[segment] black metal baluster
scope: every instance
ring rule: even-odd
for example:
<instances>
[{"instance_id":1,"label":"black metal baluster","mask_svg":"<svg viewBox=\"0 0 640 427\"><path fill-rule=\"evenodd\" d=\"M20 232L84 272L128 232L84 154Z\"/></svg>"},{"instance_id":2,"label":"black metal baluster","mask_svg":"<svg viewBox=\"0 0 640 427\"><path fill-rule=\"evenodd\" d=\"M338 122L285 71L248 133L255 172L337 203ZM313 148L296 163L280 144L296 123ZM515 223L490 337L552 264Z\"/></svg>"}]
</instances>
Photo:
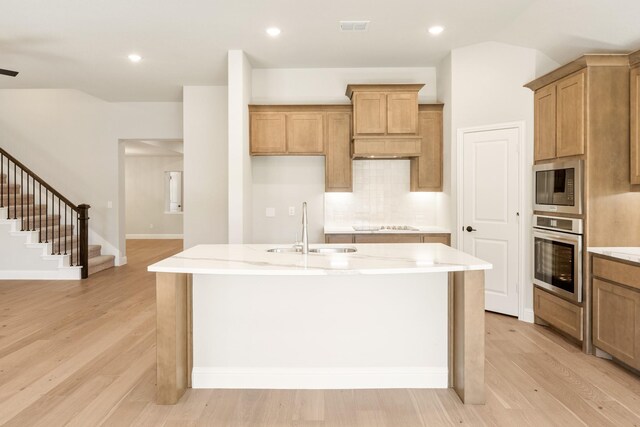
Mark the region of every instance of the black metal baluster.
<instances>
[{"instance_id":1,"label":"black metal baluster","mask_svg":"<svg viewBox=\"0 0 640 427\"><path fill-rule=\"evenodd\" d=\"M23 198L24 192L23 193L24 186L23 171L21 168L21 199L21 230L24 231L24 196Z\"/></svg>"},{"instance_id":2,"label":"black metal baluster","mask_svg":"<svg viewBox=\"0 0 640 427\"><path fill-rule=\"evenodd\" d=\"M67 238L66 240L67 234L67 211L68 207L65 203L65 216L64 214L65 219L64 223L65 233L64 253L66 256L67 254ZM71 238L73 237L72 235Z\"/></svg>"},{"instance_id":3,"label":"black metal baluster","mask_svg":"<svg viewBox=\"0 0 640 427\"><path fill-rule=\"evenodd\" d=\"M26 182L26 189L27 193L26 197L27 201L27 231L30 231L30 219L29 196L29 176L27 173ZM23 216L23 221L24 219L24 214Z\"/></svg>"},{"instance_id":4,"label":"black metal baluster","mask_svg":"<svg viewBox=\"0 0 640 427\"><path fill-rule=\"evenodd\" d=\"M60 210L61 204L61 200L58 196L58 214L59 218L58 225L58 255L62 254L61 253L61 229L60 225L61 219L61 208Z\"/></svg>"},{"instance_id":5,"label":"black metal baluster","mask_svg":"<svg viewBox=\"0 0 640 427\"><path fill-rule=\"evenodd\" d=\"M41 233L42 229L42 212L41 208L42 204L41 202L42 198L42 193L41 188L42 190L42 185L39 181L39 186L38 207L38 211L39 223L38 227L39 233L39 242L42 243L42 237ZM34 204L35 206L35 201Z\"/></svg>"},{"instance_id":6,"label":"black metal baluster","mask_svg":"<svg viewBox=\"0 0 640 427\"><path fill-rule=\"evenodd\" d=\"M48 188L45 188L45 243L48 243Z\"/></svg>"},{"instance_id":7,"label":"black metal baluster","mask_svg":"<svg viewBox=\"0 0 640 427\"><path fill-rule=\"evenodd\" d=\"M31 210L33 213L33 219L31 222L31 230L34 231L36 230L36 179L33 177L31 177L31 195L33 196L33 200L31 202Z\"/></svg>"},{"instance_id":8,"label":"black metal baluster","mask_svg":"<svg viewBox=\"0 0 640 427\"><path fill-rule=\"evenodd\" d=\"M17 181L17 167L14 161L14 219L17 219L17 189L16 185Z\"/></svg>"},{"instance_id":9,"label":"black metal baluster","mask_svg":"<svg viewBox=\"0 0 640 427\"><path fill-rule=\"evenodd\" d=\"M73 241L73 233L72 231L71 246L71 251L70 249L71 257L71 266L74 266L74 262ZM74 212L72 209L71 216L71 222L72 230L74 229L73 226L74 220L73 222L75 210Z\"/></svg>"}]
</instances>

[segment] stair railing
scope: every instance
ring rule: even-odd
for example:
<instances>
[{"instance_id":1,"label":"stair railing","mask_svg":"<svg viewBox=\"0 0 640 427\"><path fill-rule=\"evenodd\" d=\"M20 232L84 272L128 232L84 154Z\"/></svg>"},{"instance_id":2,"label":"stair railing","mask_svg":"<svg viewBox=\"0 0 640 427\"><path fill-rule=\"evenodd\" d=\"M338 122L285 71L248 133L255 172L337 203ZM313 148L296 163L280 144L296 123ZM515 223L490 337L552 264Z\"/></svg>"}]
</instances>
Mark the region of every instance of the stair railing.
<instances>
[{"instance_id":1,"label":"stair railing","mask_svg":"<svg viewBox=\"0 0 640 427\"><path fill-rule=\"evenodd\" d=\"M51 255L70 255L70 266L81 266L81 279L88 278L88 211L90 206L86 204L75 205L36 174L0 147L0 208L7 207L7 219L21 219L21 231L38 231L39 243L51 243ZM78 235L73 235L75 229Z\"/></svg>"}]
</instances>

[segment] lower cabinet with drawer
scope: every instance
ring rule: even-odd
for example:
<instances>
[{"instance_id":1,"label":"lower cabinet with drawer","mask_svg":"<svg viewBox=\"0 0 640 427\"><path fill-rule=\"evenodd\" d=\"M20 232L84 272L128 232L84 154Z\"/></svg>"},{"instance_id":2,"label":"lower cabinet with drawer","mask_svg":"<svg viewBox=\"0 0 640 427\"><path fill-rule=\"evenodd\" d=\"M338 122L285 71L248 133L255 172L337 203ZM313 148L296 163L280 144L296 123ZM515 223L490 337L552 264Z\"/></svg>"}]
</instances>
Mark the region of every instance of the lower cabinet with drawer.
<instances>
[{"instance_id":1,"label":"lower cabinet with drawer","mask_svg":"<svg viewBox=\"0 0 640 427\"><path fill-rule=\"evenodd\" d=\"M584 336L583 319L583 308L534 286L534 312L536 317L548 323L558 330L582 342Z\"/></svg>"},{"instance_id":2,"label":"lower cabinet with drawer","mask_svg":"<svg viewBox=\"0 0 640 427\"><path fill-rule=\"evenodd\" d=\"M369 234L325 234L325 243L334 244L357 243L441 243L446 245L450 245L450 234L446 233L414 233L410 234L388 233L373 233Z\"/></svg>"},{"instance_id":3,"label":"lower cabinet with drawer","mask_svg":"<svg viewBox=\"0 0 640 427\"><path fill-rule=\"evenodd\" d=\"M593 319L592 330L594 346L604 351L625 364L636 369L640 369L640 265L618 261L592 254L592 278L591 282L593 299Z\"/></svg>"}]
</instances>

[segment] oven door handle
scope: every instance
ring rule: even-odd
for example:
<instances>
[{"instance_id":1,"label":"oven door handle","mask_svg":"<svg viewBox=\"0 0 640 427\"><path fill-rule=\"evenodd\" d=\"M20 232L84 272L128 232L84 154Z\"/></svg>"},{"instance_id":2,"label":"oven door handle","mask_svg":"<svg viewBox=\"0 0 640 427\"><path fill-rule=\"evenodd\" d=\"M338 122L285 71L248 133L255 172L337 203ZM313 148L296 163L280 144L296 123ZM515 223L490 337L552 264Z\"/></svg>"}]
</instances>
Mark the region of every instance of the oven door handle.
<instances>
[{"instance_id":1,"label":"oven door handle","mask_svg":"<svg viewBox=\"0 0 640 427\"><path fill-rule=\"evenodd\" d=\"M545 238L570 244L581 245L582 236L578 235L571 235L575 237L568 237L562 234L549 232L537 229L534 228L533 237Z\"/></svg>"}]
</instances>

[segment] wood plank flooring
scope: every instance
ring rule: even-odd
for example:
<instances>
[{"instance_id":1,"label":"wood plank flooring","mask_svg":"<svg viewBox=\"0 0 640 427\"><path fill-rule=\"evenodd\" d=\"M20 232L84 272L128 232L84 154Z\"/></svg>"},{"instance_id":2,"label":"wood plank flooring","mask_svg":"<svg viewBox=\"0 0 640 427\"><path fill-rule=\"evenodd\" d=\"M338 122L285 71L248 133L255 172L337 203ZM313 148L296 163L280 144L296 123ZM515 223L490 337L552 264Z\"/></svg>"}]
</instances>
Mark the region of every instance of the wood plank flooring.
<instances>
[{"instance_id":1,"label":"wood plank flooring","mask_svg":"<svg viewBox=\"0 0 640 427\"><path fill-rule=\"evenodd\" d=\"M470 425L479 426L640 426L640 378L610 362L582 354L579 349L543 327L522 323L512 318L486 313L486 358L487 404L483 406L463 406L452 390L189 390L177 406L154 405L155 357L155 326L154 275L146 272L146 266L181 250L182 241L128 241L128 265L95 274L85 281L0 281L0 425L23 426L260 426L324 427L385 426L393 427Z\"/></svg>"}]
</instances>

